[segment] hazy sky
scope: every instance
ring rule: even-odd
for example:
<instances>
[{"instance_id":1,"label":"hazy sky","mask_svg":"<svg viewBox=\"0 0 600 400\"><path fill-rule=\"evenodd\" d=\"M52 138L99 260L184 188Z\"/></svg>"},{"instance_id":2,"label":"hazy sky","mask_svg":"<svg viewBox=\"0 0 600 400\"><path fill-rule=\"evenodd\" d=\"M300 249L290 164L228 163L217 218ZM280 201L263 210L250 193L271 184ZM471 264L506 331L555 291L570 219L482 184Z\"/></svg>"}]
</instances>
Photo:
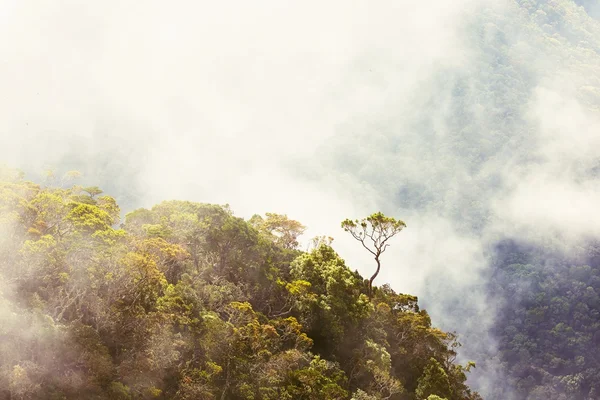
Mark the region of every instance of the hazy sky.
<instances>
[{"instance_id":1,"label":"hazy sky","mask_svg":"<svg viewBox=\"0 0 600 400\"><path fill-rule=\"evenodd\" d=\"M336 237L334 246L354 269L370 274L372 260L339 229L341 219L362 217L379 210L405 220L407 226L384 257L384 268L376 283L392 282L395 289L422 295L435 320L445 328L480 337L494 317L479 276L486 268L485 253L491 243L506 236L534 240L561 237L564 244L600 232L600 186L597 150L600 146L598 102L600 95L600 25L568 1L555 2L565 17L561 29L547 22L545 14L521 7L514 1L479 0L252 2L164 1L104 1L100 2L0 0L0 161L35 173L49 167L80 170L91 183L112 189L127 206L148 206L169 198L229 204L237 214L245 217L269 211L287 214L309 226L308 237L322 233ZM459 304L460 324L446 304ZM435 302L443 297L456 302ZM494 346L484 339L480 346Z\"/></svg>"},{"instance_id":2,"label":"hazy sky","mask_svg":"<svg viewBox=\"0 0 600 400\"><path fill-rule=\"evenodd\" d=\"M482 2L464 0L450 4L441 1L356 3L350 7L344 2L305 2L293 4L271 1L258 5L245 2L145 2L143 8L136 2L82 3L78 1L40 2L4 2L2 8L0 82L4 93L0 111L1 157L8 164L39 172L47 167L80 169L94 184L138 187L135 205L150 205L162 199L182 198L206 202L228 203L241 215L270 211L285 213L304 222L315 233L340 235L339 222L346 217L361 217L375 210L385 198L369 181L356 176L356 165L346 171L323 167L347 138L377 134L343 125L356 120L385 121L391 104L397 104L408 93L414 92L439 66L458 67L467 61L469 50L461 44L458 32L461 22ZM348 149L358 155L370 150L370 142Z\"/></svg>"}]
</instances>

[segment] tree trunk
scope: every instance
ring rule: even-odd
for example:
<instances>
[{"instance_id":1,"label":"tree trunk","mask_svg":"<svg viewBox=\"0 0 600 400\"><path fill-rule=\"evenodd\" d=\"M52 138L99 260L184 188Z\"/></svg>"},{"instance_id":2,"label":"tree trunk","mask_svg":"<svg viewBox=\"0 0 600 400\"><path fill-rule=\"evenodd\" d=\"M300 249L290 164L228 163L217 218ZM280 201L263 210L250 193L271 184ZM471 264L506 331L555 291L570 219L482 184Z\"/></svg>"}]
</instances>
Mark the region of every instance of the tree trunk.
<instances>
[{"instance_id":1,"label":"tree trunk","mask_svg":"<svg viewBox=\"0 0 600 400\"><path fill-rule=\"evenodd\" d=\"M368 294L370 299L372 297L373 293L372 287L374 279L377 277L380 271L380 263L379 256L376 256L375 259L377 263L377 267L376 271L369 281L369 292Z\"/></svg>"}]
</instances>

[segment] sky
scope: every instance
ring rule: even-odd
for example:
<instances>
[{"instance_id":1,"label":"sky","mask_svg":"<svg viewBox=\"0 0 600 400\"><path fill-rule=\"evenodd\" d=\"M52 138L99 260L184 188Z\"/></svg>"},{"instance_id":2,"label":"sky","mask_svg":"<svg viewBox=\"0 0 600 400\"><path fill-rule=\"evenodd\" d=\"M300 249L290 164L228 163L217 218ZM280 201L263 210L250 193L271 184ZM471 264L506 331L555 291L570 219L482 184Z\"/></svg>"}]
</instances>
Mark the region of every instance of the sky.
<instances>
[{"instance_id":1,"label":"sky","mask_svg":"<svg viewBox=\"0 0 600 400\"><path fill-rule=\"evenodd\" d=\"M24 169L32 179L48 168L82 171L85 182L103 187L127 208L146 207L171 198L230 205L236 214L247 218L255 213L278 212L308 225L307 239L316 235L333 235L335 249L365 276L371 273L374 261L338 226L344 218L361 218L379 210L405 221L407 225L383 257L383 270L376 283L390 282L395 290L418 294L436 322L445 329L458 331L476 346L491 350L495 343L485 335L498 305L485 296L484 278L490 246L506 236L529 241L559 241L567 248L581 238L599 234L600 166L595 150L600 146L600 68L600 24L569 0L554 2L561 24L551 22L547 12L532 10L526 1L456 0L323 2L159 1L48 2L0 0L0 163ZM465 357L482 350L466 348Z\"/></svg>"}]
</instances>

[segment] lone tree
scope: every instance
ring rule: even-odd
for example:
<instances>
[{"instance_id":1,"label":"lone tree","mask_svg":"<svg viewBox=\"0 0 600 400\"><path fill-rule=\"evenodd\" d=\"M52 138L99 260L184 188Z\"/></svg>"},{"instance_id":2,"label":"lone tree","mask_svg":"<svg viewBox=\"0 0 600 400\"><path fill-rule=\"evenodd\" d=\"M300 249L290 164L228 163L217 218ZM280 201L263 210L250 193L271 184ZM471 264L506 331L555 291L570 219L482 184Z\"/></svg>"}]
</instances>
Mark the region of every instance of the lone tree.
<instances>
[{"instance_id":1,"label":"lone tree","mask_svg":"<svg viewBox=\"0 0 600 400\"><path fill-rule=\"evenodd\" d=\"M382 212L377 212L361 220L354 220L346 219L341 224L342 228L353 236L357 240L373 255L377 264L377 269L369 281L369 296L372 296L372 286L374 279L378 276L381 266L380 257L389 245L388 240L400 232L406 225L403 221L385 216Z\"/></svg>"}]
</instances>

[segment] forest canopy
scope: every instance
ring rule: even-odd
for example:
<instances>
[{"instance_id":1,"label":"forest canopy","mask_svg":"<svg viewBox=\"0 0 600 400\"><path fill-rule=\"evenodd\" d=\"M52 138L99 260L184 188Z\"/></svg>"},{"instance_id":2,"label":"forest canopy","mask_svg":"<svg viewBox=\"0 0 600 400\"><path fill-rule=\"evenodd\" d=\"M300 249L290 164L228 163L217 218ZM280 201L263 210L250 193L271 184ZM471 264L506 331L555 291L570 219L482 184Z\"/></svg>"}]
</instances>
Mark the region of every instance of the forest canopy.
<instances>
[{"instance_id":1,"label":"forest canopy","mask_svg":"<svg viewBox=\"0 0 600 400\"><path fill-rule=\"evenodd\" d=\"M0 399L349 399L456 400L481 398L464 384L471 365L463 366L456 363L457 336L435 328L415 296L394 292L387 284L370 290L370 281L351 270L330 245L331 238L317 238L310 252L297 250L297 238L305 229L301 223L274 213L245 220L235 216L227 206L168 200L151 208L132 211L121 222L121 211L115 199L98 188L72 185L75 173L48 187L28 181L17 170L0 170L0 315Z\"/></svg>"}]
</instances>

